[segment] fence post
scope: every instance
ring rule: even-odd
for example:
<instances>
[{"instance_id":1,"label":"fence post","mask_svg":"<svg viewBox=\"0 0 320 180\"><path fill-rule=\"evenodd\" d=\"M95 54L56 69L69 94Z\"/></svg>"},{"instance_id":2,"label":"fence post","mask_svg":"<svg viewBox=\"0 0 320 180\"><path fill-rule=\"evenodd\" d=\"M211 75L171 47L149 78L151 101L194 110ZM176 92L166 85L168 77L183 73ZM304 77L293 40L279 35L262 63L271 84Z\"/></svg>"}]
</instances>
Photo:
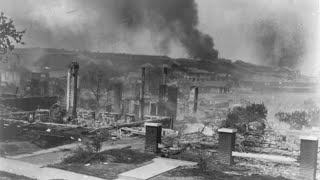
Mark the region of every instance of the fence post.
<instances>
[{"instance_id":1,"label":"fence post","mask_svg":"<svg viewBox=\"0 0 320 180\"><path fill-rule=\"evenodd\" d=\"M306 180L315 180L316 178L317 161L318 145L318 138L313 136L301 136L300 139L301 142L300 147L300 178Z\"/></svg>"},{"instance_id":2,"label":"fence post","mask_svg":"<svg viewBox=\"0 0 320 180\"><path fill-rule=\"evenodd\" d=\"M161 143L161 139L162 125L161 123L145 123L146 134L145 139L145 151L147 152L151 152L155 153L159 152L158 144Z\"/></svg>"},{"instance_id":3,"label":"fence post","mask_svg":"<svg viewBox=\"0 0 320 180\"><path fill-rule=\"evenodd\" d=\"M219 161L224 164L232 165L234 161L234 157L232 157L232 151L234 151L235 147L236 134L237 130L235 129L223 128L218 130L219 134L219 142L218 157Z\"/></svg>"}]
</instances>

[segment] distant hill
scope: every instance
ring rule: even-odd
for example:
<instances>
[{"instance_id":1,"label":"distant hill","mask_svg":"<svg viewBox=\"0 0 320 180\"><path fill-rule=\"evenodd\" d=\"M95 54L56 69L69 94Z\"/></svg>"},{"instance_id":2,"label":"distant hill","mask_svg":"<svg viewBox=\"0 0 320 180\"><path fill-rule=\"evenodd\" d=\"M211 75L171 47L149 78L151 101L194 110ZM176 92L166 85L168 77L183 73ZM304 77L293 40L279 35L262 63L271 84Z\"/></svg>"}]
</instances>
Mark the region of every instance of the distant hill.
<instances>
[{"instance_id":1,"label":"distant hill","mask_svg":"<svg viewBox=\"0 0 320 180\"><path fill-rule=\"evenodd\" d=\"M81 72L81 68L93 63L99 65L110 66L112 67L121 73L126 73L139 71L141 66L148 63L154 67L162 67L163 64L167 64L171 67L184 68L196 68L205 70L210 72L223 73L228 73L239 79L248 80L256 78L275 80L281 78L286 78L290 74L295 72L287 68L277 68L257 65L240 61L233 62L230 60L224 59L220 59L209 61L203 61L188 59L173 59L166 56L135 55L129 54L104 53L80 51L71 51L62 49L40 48L26 48L24 49L16 49L15 51L19 58L20 64L32 70L35 69L49 69L49 71L55 71L57 72L66 71L69 64L73 61L78 61L80 65L80 74Z\"/></svg>"}]
</instances>

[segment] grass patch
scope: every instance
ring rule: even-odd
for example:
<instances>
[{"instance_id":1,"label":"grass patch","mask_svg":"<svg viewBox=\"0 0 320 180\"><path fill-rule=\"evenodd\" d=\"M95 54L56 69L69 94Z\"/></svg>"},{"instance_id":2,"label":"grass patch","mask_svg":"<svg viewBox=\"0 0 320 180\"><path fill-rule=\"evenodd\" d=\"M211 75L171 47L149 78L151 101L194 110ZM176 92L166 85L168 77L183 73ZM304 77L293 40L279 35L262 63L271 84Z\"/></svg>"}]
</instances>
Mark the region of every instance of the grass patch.
<instances>
[{"instance_id":1,"label":"grass patch","mask_svg":"<svg viewBox=\"0 0 320 180\"><path fill-rule=\"evenodd\" d=\"M89 165L91 166L86 166L83 164L59 164L51 165L50 167L56 168L68 171L91 176L98 177L104 179L116 179L118 175L118 174L137 168L147 164L148 163L140 164L134 164L114 163L97 163L93 164Z\"/></svg>"},{"instance_id":2,"label":"grass patch","mask_svg":"<svg viewBox=\"0 0 320 180\"><path fill-rule=\"evenodd\" d=\"M125 148L119 149L115 149L99 152L89 151L82 148L78 148L72 155L66 158L59 164L50 165L50 167L56 168L87 175L92 176L99 177L105 179L113 179L117 178L118 174L140 167L149 163L152 159L156 157L154 154L143 153L136 150Z\"/></svg>"},{"instance_id":3,"label":"grass patch","mask_svg":"<svg viewBox=\"0 0 320 180\"><path fill-rule=\"evenodd\" d=\"M35 180L37 179L26 177L27 176L18 175L2 171L0 171L0 178L4 180Z\"/></svg>"},{"instance_id":4,"label":"grass patch","mask_svg":"<svg viewBox=\"0 0 320 180\"><path fill-rule=\"evenodd\" d=\"M99 152L88 151L82 148L78 148L73 154L73 155L68 157L64 159L62 163L67 164L75 163L76 164L83 164L92 163L107 162L120 163L135 164L139 164L148 161L152 160L155 156L156 155L144 153L130 149L126 148L120 149L115 149Z\"/></svg>"}]
</instances>

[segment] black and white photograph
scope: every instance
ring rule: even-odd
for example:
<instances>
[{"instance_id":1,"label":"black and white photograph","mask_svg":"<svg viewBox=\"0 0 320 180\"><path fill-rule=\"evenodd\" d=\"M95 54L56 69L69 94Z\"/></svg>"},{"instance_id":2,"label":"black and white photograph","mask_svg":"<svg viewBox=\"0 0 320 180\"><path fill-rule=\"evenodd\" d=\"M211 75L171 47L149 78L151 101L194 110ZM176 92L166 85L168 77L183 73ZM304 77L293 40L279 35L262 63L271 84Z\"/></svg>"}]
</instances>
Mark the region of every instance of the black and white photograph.
<instances>
[{"instance_id":1,"label":"black and white photograph","mask_svg":"<svg viewBox=\"0 0 320 180\"><path fill-rule=\"evenodd\" d=\"M0 0L0 180L315 180L320 179L320 46L320 0Z\"/></svg>"}]
</instances>

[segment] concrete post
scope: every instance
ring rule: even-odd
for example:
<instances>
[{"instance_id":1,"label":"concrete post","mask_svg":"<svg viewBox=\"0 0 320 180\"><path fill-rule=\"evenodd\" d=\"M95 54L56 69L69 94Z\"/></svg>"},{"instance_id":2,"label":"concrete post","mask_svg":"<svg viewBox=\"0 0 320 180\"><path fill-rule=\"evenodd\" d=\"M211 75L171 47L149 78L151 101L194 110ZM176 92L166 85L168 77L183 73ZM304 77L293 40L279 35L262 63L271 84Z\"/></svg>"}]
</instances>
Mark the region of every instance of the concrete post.
<instances>
[{"instance_id":1,"label":"concrete post","mask_svg":"<svg viewBox=\"0 0 320 180\"><path fill-rule=\"evenodd\" d=\"M72 62L69 66L68 77L68 81L67 86L68 84L67 91L67 108L69 116L72 116L74 119L77 115L77 110L76 112L77 107L78 91L78 78L79 64L76 62Z\"/></svg>"},{"instance_id":2,"label":"concrete post","mask_svg":"<svg viewBox=\"0 0 320 180\"><path fill-rule=\"evenodd\" d=\"M318 139L317 137L307 136L303 136L305 137L300 137L301 142L300 147L300 179L307 180L315 180L316 178L317 161L318 145Z\"/></svg>"},{"instance_id":3,"label":"concrete post","mask_svg":"<svg viewBox=\"0 0 320 180\"><path fill-rule=\"evenodd\" d=\"M197 113L198 103L198 87L194 86L192 88L191 86L190 99L191 100L193 104L193 109L192 107L193 113Z\"/></svg>"},{"instance_id":4,"label":"concrete post","mask_svg":"<svg viewBox=\"0 0 320 180\"><path fill-rule=\"evenodd\" d=\"M224 164L231 165L234 163L234 159L232 156L232 151L234 151L235 145L236 134L237 130L235 129L234 129L223 128L218 130L219 134L219 142L218 157L220 162Z\"/></svg>"},{"instance_id":5,"label":"concrete post","mask_svg":"<svg viewBox=\"0 0 320 180\"><path fill-rule=\"evenodd\" d=\"M145 89L144 91L145 85L145 75L146 69L147 68L143 67L141 69L141 79L140 94L140 99L139 97L140 105L139 117L142 121L144 117L144 99Z\"/></svg>"},{"instance_id":6,"label":"concrete post","mask_svg":"<svg viewBox=\"0 0 320 180\"><path fill-rule=\"evenodd\" d=\"M155 153L159 152L159 149L158 144L161 143L162 124L160 123L145 123L146 134L145 139L145 151L147 152L151 152Z\"/></svg>"}]
</instances>

